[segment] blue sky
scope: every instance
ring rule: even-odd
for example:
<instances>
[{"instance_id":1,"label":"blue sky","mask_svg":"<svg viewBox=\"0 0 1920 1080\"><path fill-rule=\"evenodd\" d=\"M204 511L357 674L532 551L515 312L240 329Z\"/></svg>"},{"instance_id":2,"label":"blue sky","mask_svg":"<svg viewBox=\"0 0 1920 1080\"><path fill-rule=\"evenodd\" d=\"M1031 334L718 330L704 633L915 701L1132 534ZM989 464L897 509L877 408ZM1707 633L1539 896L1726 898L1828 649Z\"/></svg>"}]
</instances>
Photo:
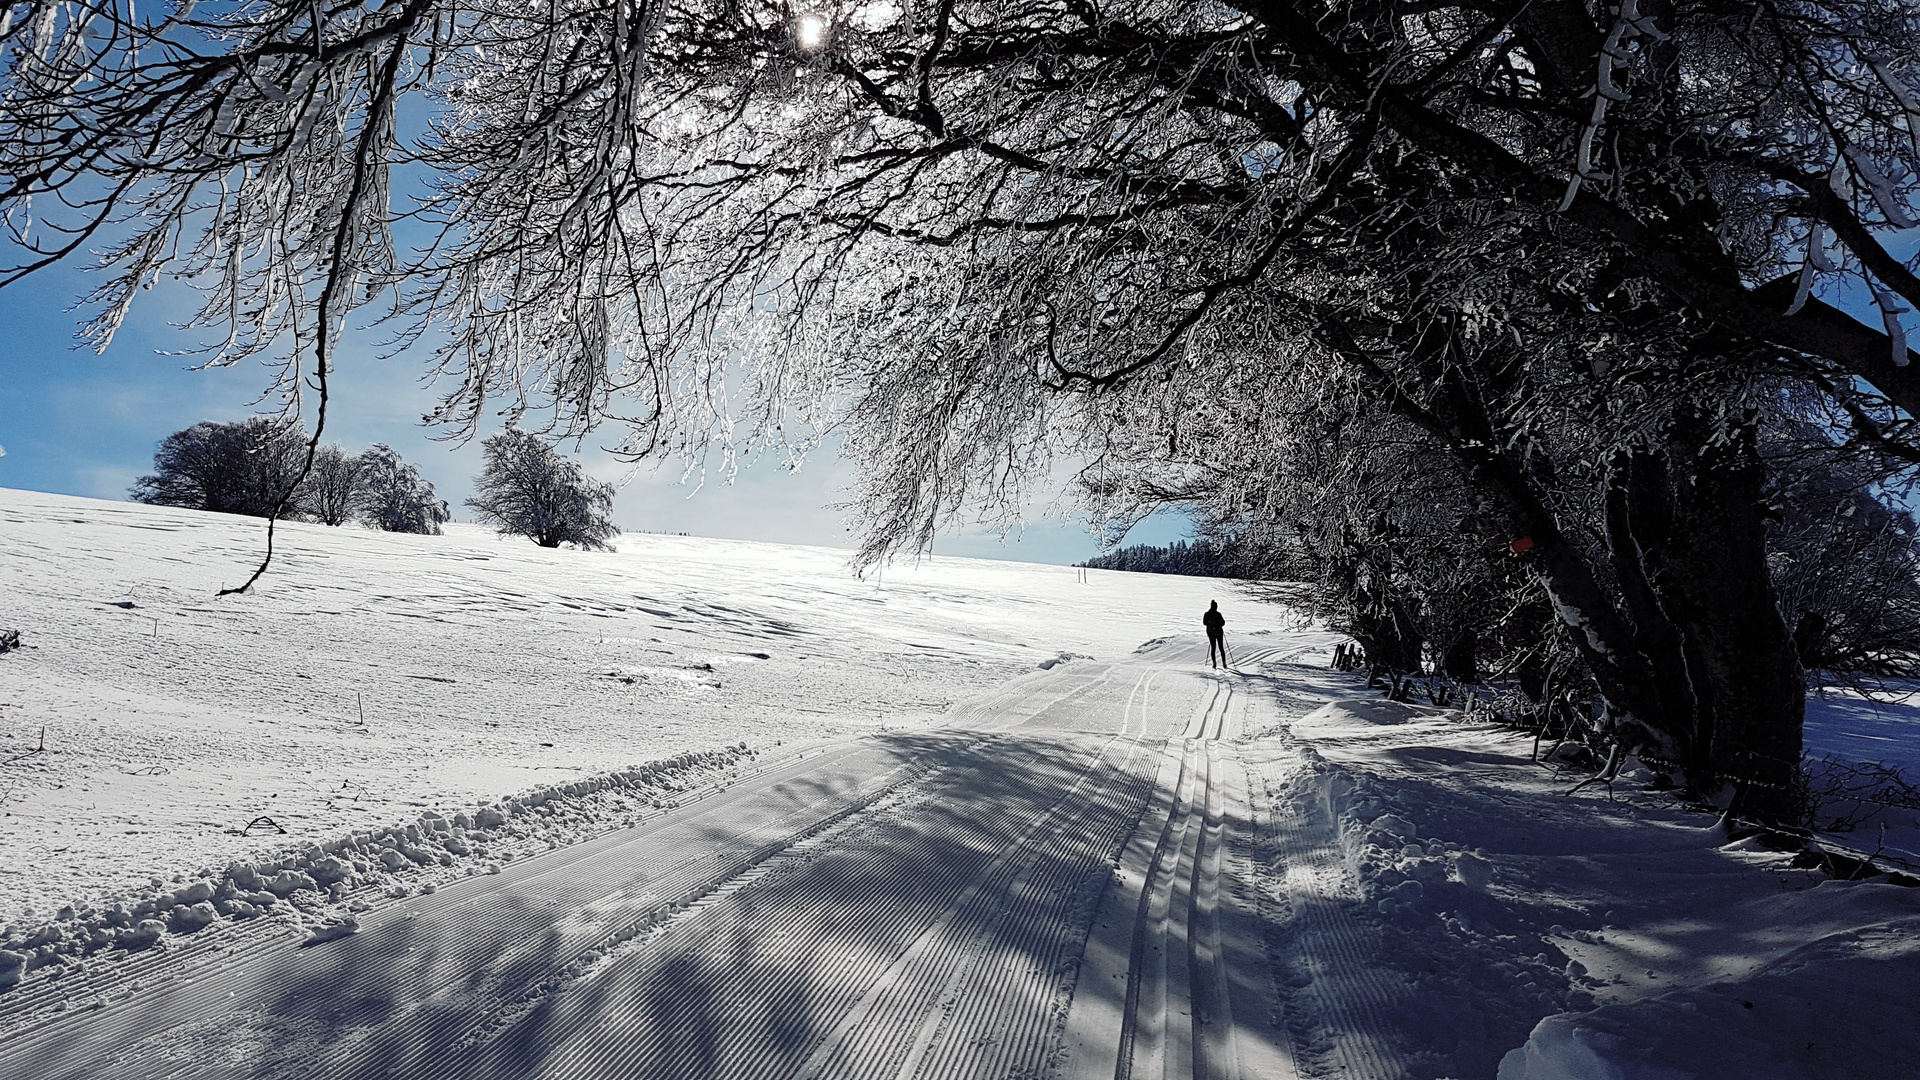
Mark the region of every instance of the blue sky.
<instances>
[{"instance_id":1,"label":"blue sky","mask_svg":"<svg viewBox=\"0 0 1920 1080\"><path fill-rule=\"evenodd\" d=\"M0 486L122 500L134 479L148 470L155 445L165 435L204 419L233 420L274 408L274 402L255 403L272 374L256 363L205 371L188 370L192 358L162 354L189 350L202 339L198 332L175 329L197 305L186 287L168 284L142 295L127 324L103 356L75 346L73 302L90 288L92 275L74 266L56 266L0 293ZM773 462L744 469L732 484L682 485L678 467L642 468L618 493L615 515L624 529L847 547L850 523L829 505L843 500L854 475L854 465L823 452L793 474ZM418 467L463 518L461 504L480 465L479 446L438 441L418 420L435 398L420 382L424 363L374 359L378 332L357 334L343 344L326 438L355 451L385 441ZM1056 563L1080 561L1098 550L1084 522L1037 510L1023 533L1003 539L985 530L964 530L936 541L935 553ZM1134 528L1127 543L1163 543L1189 535L1189 522L1180 514L1161 514ZM598 475L616 476L621 467L591 439L581 456ZM608 430L600 441L611 444L619 435Z\"/></svg>"}]
</instances>

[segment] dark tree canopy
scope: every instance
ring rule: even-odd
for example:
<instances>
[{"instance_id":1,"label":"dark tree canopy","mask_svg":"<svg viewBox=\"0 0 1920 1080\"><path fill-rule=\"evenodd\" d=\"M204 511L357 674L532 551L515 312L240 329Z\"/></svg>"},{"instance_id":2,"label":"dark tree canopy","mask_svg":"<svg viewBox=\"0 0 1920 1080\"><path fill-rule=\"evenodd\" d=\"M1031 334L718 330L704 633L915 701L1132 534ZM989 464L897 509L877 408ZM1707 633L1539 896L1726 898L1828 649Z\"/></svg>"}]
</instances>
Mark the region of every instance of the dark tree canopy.
<instances>
[{"instance_id":1,"label":"dark tree canopy","mask_svg":"<svg viewBox=\"0 0 1920 1080\"><path fill-rule=\"evenodd\" d=\"M203 422L166 437L155 454L155 473L138 479L130 494L135 501L269 518L278 509L282 517L336 526L355 519L374 529L438 535L451 514L430 483L388 446L379 443L361 455L349 455L337 445L314 447L312 468L301 477L311 440L296 422L278 418L258 417L236 423Z\"/></svg>"},{"instance_id":2,"label":"dark tree canopy","mask_svg":"<svg viewBox=\"0 0 1920 1080\"><path fill-rule=\"evenodd\" d=\"M1190 542L1182 540L1166 545L1135 545L1118 548L1089 559L1079 565L1090 568L1152 573L1218 577L1243 577L1235 560L1234 544L1218 543L1203 538Z\"/></svg>"},{"instance_id":3,"label":"dark tree canopy","mask_svg":"<svg viewBox=\"0 0 1920 1080\"><path fill-rule=\"evenodd\" d=\"M621 532L611 519L614 487L588 477L578 463L566 458L534 434L510 428L484 440L485 466L475 481L476 495L465 502L481 522L495 525L502 534L524 535L540 546L552 548L568 542L584 549L612 550L608 541Z\"/></svg>"},{"instance_id":4,"label":"dark tree canopy","mask_svg":"<svg viewBox=\"0 0 1920 1080\"><path fill-rule=\"evenodd\" d=\"M301 489L300 514L330 526L339 526L352 518L360 490L365 459L361 456L349 455L337 444L317 447L311 470Z\"/></svg>"},{"instance_id":5,"label":"dark tree canopy","mask_svg":"<svg viewBox=\"0 0 1920 1080\"><path fill-rule=\"evenodd\" d=\"M263 517L270 515L296 481L306 450L306 437L297 424L275 418L258 417L235 423L203 422L166 436L155 453L154 473L137 479L129 495L138 502Z\"/></svg>"}]
</instances>

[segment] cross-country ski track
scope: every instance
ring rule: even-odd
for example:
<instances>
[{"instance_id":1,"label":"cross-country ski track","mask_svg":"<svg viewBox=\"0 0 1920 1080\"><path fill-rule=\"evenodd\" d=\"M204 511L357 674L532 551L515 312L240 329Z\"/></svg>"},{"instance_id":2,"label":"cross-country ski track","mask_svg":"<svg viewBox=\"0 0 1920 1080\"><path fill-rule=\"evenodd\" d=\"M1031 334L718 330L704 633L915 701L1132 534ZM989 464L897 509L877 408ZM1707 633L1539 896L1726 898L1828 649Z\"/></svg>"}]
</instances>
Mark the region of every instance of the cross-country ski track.
<instances>
[{"instance_id":1,"label":"cross-country ski track","mask_svg":"<svg viewBox=\"0 0 1920 1080\"><path fill-rule=\"evenodd\" d=\"M385 902L360 917L358 933L304 947L267 921L224 926L174 949L0 999L0 1076L45 1079L173 1077L934 1077L1209 1078L1295 1076L1295 1041L1348 1077L1398 1076L1372 1005L1393 992L1364 971L1364 932L1326 893L1340 888L1327 823L1299 822L1282 867L1254 865L1248 776L1233 740L1279 718L1283 701L1236 671L1209 671L1198 638L1156 641L1123 662L1060 664L953 707L948 725L911 734L868 734L777 760L644 823L421 895ZM1318 983L1345 996L1277 995L1256 905L1281 882ZM1240 667L1287 659L1272 649L1235 658Z\"/></svg>"}]
</instances>

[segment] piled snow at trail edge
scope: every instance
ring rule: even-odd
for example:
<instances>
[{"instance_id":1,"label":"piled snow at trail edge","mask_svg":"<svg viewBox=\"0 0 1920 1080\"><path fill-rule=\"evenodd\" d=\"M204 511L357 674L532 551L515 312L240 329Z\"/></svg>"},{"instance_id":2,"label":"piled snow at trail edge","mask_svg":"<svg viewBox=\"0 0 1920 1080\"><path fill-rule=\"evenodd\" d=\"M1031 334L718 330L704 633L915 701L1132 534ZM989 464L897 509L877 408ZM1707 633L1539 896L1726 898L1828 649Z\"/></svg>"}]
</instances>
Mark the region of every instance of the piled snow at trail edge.
<instances>
[{"instance_id":1,"label":"piled snow at trail edge","mask_svg":"<svg viewBox=\"0 0 1920 1080\"><path fill-rule=\"evenodd\" d=\"M65 905L53 920L40 925L0 927L0 991L16 985L38 968L57 978L64 967L108 951L139 952L214 926L270 917L315 945L357 930L356 914L371 910L380 899L433 891L454 878L498 871L501 863L581 841L613 829L638 824L652 812L669 810L703 789L723 787L756 754L743 743L722 750L688 753L581 780L538 789L447 816L429 810L415 822L365 830L254 861L235 862L221 872L202 868L191 882L173 889L159 888L132 902L121 898L97 907Z\"/></svg>"},{"instance_id":2,"label":"piled snow at trail edge","mask_svg":"<svg viewBox=\"0 0 1920 1080\"><path fill-rule=\"evenodd\" d=\"M1573 779L1530 762L1527 737L1450 711L1372 699L1330 701L1288 725L1307 766L1267 780L1272 796L1335 825L1338 851L1352 877L1351 910L1377 929L1377 962L1401 977L1388 1017L1412 1076L1497 1076L1499 1080L1783 1080L1908 1075L1920 1053L1912 990L1920 985L1920 892L1889 876L1863 881L1831 879L1749 839L1731 841L1712 816L1677 805L1668 793L1589 788L1570 796ZM1285 938L1272 944L1282 983L1301 987L1317 976Z\"/></svg>"}]
</instances>

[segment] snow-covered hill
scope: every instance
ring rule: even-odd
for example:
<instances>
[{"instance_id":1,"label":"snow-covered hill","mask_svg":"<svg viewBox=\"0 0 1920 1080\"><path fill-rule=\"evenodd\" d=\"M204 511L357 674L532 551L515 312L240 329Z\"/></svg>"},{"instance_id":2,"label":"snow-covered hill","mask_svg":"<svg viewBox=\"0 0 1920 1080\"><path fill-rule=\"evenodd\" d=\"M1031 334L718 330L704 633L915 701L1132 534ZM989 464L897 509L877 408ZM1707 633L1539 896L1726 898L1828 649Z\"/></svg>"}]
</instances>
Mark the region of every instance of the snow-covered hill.
<instances>
[{"instance_id":1,"label":"snow-covered hill","mask_svg":"<svg viewBox=\"0 0 1920 1080\"><path fill-rule=\"evenodd\" d=\"M0 488L0 630L20 629L27 647L0 656L0 761L25 754L0 775L0 921L110 894L248 855L565 782L690 751L742 744L760 750L876 727L924 726L941 718L949 703L1066 653L1112 659L1159 635L1194 629L1209 599L1221 599L1242 631L1290 624L1287 611L1238 601L1228 582L1096 571L945 557L857 580L843 551L674 536L626 535L612 554L546 549L459 523L437 538L283 523L275 566L251 595L214 599L218 588L243 581L264 540L261 520Z\"/></svg>"}]
</instances>

